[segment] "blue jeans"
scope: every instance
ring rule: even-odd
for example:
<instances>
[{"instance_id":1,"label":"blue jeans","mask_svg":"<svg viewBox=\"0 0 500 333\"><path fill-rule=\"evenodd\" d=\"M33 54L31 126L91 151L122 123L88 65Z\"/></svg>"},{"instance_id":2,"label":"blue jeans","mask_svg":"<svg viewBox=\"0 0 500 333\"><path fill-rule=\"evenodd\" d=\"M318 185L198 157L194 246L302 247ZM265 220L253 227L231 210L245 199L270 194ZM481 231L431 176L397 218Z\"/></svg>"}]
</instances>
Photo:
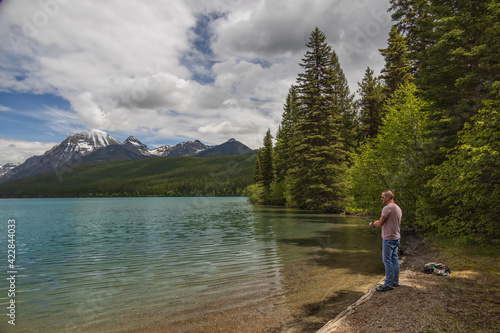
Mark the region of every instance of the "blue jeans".
<instances>
[{"instance_id":1,"label":"blue jeans","mask_svg":"<svg viewBox=\"0 0 500 333\"><path fill-rule=\"evenodd\" d=\"M400 243L400 239L396 240L387 240L383 239L383 251L382 255L385 268L385 272L386 276L384 286L391 287L399 283L399 274L400 270L398 256L398 247Z\"/></svg>"}]
</instances>

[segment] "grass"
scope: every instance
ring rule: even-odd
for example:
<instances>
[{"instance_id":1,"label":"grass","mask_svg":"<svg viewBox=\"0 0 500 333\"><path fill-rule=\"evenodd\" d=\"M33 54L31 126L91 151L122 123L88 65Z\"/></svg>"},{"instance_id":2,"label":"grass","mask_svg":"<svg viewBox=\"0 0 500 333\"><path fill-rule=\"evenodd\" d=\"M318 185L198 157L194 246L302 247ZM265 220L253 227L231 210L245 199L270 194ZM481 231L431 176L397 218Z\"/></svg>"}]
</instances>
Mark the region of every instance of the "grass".
<instances>
[{"instance_id":1,"label":"grass","mask_svg":"<svg viewBox=\"0 0 500 333\"><path fill-rule=\"evenodd\" d=\"M499 244L487 244L461 239L449 239L431 238L431 243L440 250L440 260L452 269L452 274L440 281L440 286L446 293L448 299L443 300L442 307L434 309L434 314L438 316L440 323L434 323L435 328L428 332L497 332L500 325L500 262L499 258L500 248Z\"/></svg>"}]
</instances>

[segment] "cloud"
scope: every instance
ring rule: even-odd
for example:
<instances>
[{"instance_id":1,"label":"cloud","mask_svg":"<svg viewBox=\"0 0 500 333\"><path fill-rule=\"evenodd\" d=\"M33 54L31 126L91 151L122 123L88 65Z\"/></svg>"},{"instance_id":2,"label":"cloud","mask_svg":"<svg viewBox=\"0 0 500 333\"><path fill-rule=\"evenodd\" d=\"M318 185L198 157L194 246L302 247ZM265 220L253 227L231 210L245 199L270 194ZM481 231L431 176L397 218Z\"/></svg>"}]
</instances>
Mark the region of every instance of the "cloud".
<instances>
[{"instance_id":1,"label":"cloud","mask_svg":"<svg viewBox=\"0 0 500 333\"><path fill-rule=\"evenodd\" d=\"M58 143L50 142L32 142L0 138L0 151L2 151L2 154L0 154L0 165L3 165L7 163L11 163L24 162L28 158L34 156L42 155L45 151L49 150Z\"/></svg>"},{"instance_id":2,"label":"cloud","mask_svg":"<svg viewBox=\"0 0 500 333\"><path fill-rule=\"evenodd\" d=\"M161 141L158 137L198 139L211 143L222 143L231 135L254 148L258 148L268 127L275 133L280 121L287 92L301 70L299 64L305 52L310 33L318 25L338 54L353 93L367 66L379 71L384 62L377 49L385 47L391 23L387 11L389 0L304 0L291 2L283 0L264 1L222 0L206 2L201 0L101 1L94 0L84 1L54 0L26 2L4 0L0 6L0 34L3 38L0 48L0 91L47 93L60 96L71 104L71 110L46 109L41 115L49 118L48 125L63 132L73 129L98 128L105 131L142 132L156 137L155 142Z\"/></svg>"},{"instance_id":3,"label":"cloud","mask_svg":"<svg viewBox=\"0 0 500 333\"><path fill-rule=\"evenodd\" d=\"M63 133L68 135L85 130L85 127L82 126L79 117L75 113L71 111L53 107L45 106L34 114L31 115L32 118L36 118L40 119L40 122L46 122L46 130L58 133Z\"/></svg>"},{"instance_id":4,"label":"cloud","mask_svg":"<svg viewBox=\"0 0 500 333\"><path fill-rule=\"evenodd\" d=\"M241 121L235 123L228 121L224 121L220 123L213 123L203 126L198 129L198 132L204 134L221 134L226 135L245 134L249 134L254 133L255 130L258 130L258 126L253 122Z\"/></svg>"},{"instance_id":5,"label":"cloud","mask_svg":"<svg viewBox=\"0 0 500 333\"><path fill-rule=\"evenodd\" d=\"M197 130L201 133L206 134L204 133L215 134L232 134L236 133L242 129L238 126L234 126L231 122L227 121L217 124L214 123L204 126L201 127Z\"/></svg>"},{"instance_id":6,"label":"cloud","mask_svg":"<svg viewBox=\"0 0 500 333\"><path fill-rule=\"evenodd\" d=\"M5 111L3 112L8 111L13 111L13 110L12 108L0 105L0 112Z\"/></svg>"}]
</instances>

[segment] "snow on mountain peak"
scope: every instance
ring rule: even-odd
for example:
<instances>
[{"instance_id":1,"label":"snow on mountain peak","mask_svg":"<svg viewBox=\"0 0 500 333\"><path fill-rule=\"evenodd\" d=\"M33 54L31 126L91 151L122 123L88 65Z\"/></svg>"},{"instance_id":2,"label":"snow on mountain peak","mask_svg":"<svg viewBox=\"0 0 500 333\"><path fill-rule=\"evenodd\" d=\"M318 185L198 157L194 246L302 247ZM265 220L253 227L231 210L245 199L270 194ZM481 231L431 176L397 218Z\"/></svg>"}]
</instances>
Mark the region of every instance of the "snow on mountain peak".
<instances>
[{"instance_id":1,"label":"snow on mountain peak","mask_svg":"<svg viewBox=\"0 0 500 333\"><path fill-rule=\"evenodd\" d=\"M136 138L133 136L129 136L124 143L128 143L127 142L134 145L139 146L143 146L142 142L141 142Z\"/></svg>"},{"instance_id":2,"label":"snow on mountain peak","mask_svg":"<svg viewBox=\"0 0 500 333\"><path fill-rule=\"evenodd\" d=\"M6 174L11 170L15 168L21 164L22 163L7 163L3 165L0 165L0 177Z\"/></svg>"},{"instance_id":3,"label":"snow on mountain peak","mask_svg":"<svg viewBox=\"0 0 500 333\"><path fill-rule=\"evenodd\" d=\"M100 146L108 146L110 143L110 136L105 132L100 130L94 129L86 133L90 139L91 138L96 145Z\"/></svg>"},{"instance_id":4,"label":"snow on mountain peak","mask_svg":"<svg viewBox=\"0 0 500 333\"><path fill-rule=\"evenodd\" d=\"M97 149L112 145L122 144L115 139L109 136L106 132L99 130L92 130L90 131L77 133L69 136L62 144L65 148L65 151L70 151L79 153L80 155L84 155L89 153Z\"/></svg>"}]
</instances>

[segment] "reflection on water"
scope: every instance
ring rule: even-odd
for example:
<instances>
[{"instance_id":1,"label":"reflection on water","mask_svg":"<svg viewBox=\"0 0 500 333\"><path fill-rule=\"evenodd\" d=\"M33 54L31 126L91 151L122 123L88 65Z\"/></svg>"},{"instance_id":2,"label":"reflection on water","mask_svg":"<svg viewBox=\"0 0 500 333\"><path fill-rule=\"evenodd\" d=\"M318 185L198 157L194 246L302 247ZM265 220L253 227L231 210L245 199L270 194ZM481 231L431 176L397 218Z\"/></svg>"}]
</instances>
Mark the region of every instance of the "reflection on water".
<instances>
[{"instance_id":1,"label":"reflection on water","mask_svg":"<svg viewBox=\"0 0 500 333\"><path fill-rule=\"evenodd\" d=\"M293 328L303 332L318 328L379 280L383 272L380 256L380 236L358 218L316 214L296 210L249 205L244 198L118 198L112 199L56 199L0 200L0 210L17 222L16 246L18 271L16 301L18 315L15 328L7 324L7 320L0 321L0 332L206 332L210 331L273 332ZM5 292L0 292L0 306L5 309L10 300ZM8 290L7 282L1 278L0 290ZM0 241L1 248L6 248L7 240L5 235ZM5 259L1 264L1 272L8 271Z\"/></svg>"}]
</instances>

